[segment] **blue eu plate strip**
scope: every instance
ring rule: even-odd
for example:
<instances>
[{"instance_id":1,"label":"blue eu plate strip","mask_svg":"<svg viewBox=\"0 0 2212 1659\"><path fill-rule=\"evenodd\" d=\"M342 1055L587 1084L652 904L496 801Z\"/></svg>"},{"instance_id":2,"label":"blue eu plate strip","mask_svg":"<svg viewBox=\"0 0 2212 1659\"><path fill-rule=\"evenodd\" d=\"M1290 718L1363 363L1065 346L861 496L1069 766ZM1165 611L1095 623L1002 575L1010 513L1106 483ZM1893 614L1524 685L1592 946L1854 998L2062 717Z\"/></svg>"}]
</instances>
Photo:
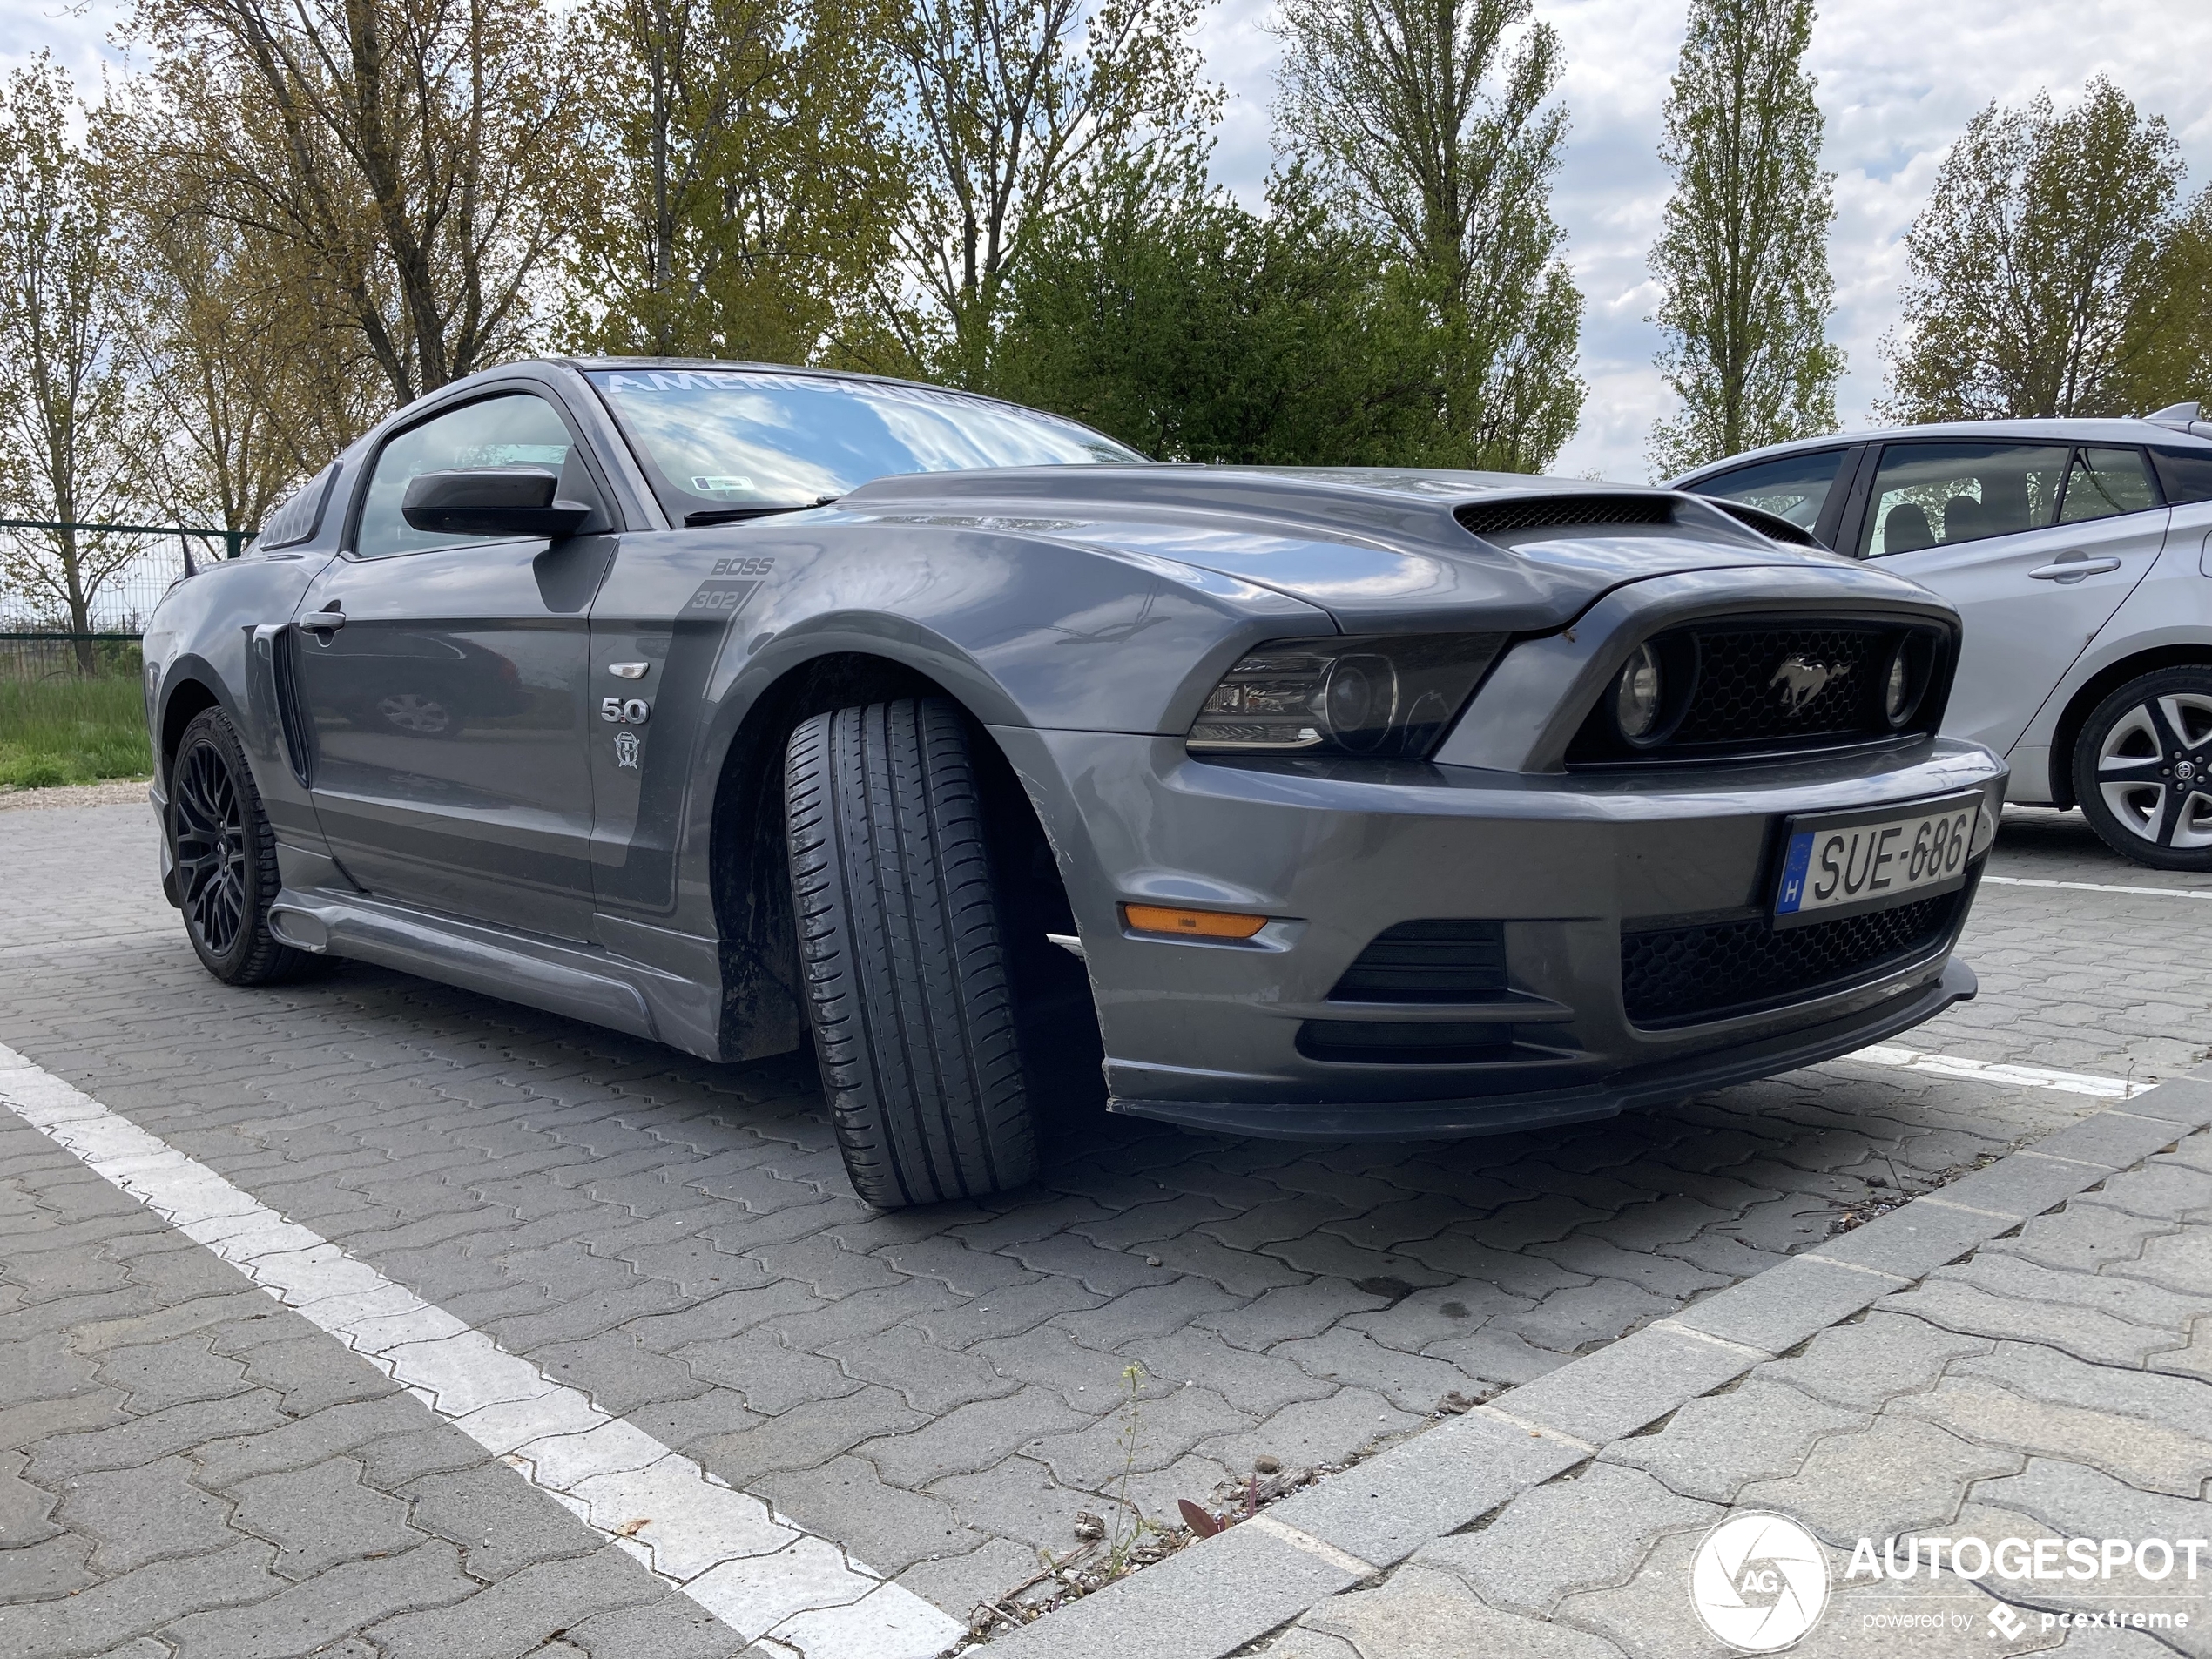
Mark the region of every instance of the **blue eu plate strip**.
<instances>
[{"instance_id":1,"label":"blue eu plate strip","mask_svg":"<svg viewBox=\"0 0 2212 1659\"><path fill-rule=\"evenodd\" d=\"M1776 914L1791 914L1800 910L1814 838L1811 831L1802 831L1791 836L1776 905Z\"/></svg>"}]
</instances>

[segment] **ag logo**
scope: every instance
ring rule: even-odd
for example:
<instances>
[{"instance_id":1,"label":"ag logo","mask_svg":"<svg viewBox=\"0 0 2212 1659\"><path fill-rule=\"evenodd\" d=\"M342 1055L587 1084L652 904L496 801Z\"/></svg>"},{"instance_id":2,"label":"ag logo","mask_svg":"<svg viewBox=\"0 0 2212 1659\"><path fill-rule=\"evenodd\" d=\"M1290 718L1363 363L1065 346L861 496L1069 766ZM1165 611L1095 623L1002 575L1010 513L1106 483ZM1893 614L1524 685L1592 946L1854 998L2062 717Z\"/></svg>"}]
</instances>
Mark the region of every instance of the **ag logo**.
<instances>
[{"instance_id":1,"label":"ag logo","mask_svg":"<svg viewBox=\"0 0 2212 1659\"><path fill-rule=\"evenodd\" d=\"M624 729L615 733L614 746L617 766L621 768L637 769L641 745L639 738L634 730Z\"/></svg>"},{"instance_id":2,"label":"ag logo","mask_svg":"<svg viewBox=\"0 0 2212 1659\"><path fill-rule=\"evenodd\" d=\"M1798 1524L1778 1515L1755 1513L1734 1516L1715 1527L1702 1542L1691 1563L1689 1588L1692 1604L1707 1629L1723 1642L1742 1652L1770 1653L1793 1645L1814 1627L1824 1609L1829 1590L1827 1560L1817 1541Z\"/></svg>"}]
</instances>

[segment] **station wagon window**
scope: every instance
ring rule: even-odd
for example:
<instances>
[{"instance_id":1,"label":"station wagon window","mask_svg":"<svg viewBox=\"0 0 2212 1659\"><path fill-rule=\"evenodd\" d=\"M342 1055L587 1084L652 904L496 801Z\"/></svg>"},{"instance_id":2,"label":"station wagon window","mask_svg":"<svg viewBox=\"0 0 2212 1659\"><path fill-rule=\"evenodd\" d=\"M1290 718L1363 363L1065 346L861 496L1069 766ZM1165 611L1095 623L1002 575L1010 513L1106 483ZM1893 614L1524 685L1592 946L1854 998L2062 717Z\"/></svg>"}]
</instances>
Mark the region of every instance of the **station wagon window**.
<instances>
[{"instance_id":1,"label":"station wagon window","mask_svg":"<svg viewBox=\"0 0 2212 1659\"><path fill-rule=\"evenodd\" d=\"M886 475L984 468L1142 462L1143 456L1076 422L995 401L924 387L842 377L738 370L625 368L590 374L658 477L664 502L678 522L808 506Z\"/></svg>"},{"instance_id":2,"label":"station wagon window","mask_svg":"<svg viewBox=\"0 0 2212 1659\"><path fill-rule=\"evenodd\" d=\"M415 529L402 516L401 505L407 484L421 474L458 468L524 464L565 467L574 442L563 419L544 399L528 394L508 394L473 402L440 415L392 438L381 448L370 475L355 539L357 557L376 558L495 537L480 538Z\"/></svg>"},{"instance_id":3,"label":"station wagon window","mask_svg":"<svg viewBox=\"0 0 2212 1659\"><path fill-rule=\"evenodd\" d=\"M1977 442L1926 442L1889 445L1883 450L1858 549L1861 556L1880 556L2044 528L2054 523L2071 451L2067 446Z\"/></svg>"},{"instance_id":4,"label":"station wagon window","mask_svg":"<svg viewBox=\"0 0 2212 1659\"><path fill-rule=\"evenodd\" d=\"M1739 502L1778 516L1812 532L1849 450L1838 448L1790 455L1733 470L1689 486L1690 493Z\"/></svg>"},{"instance_id":5,"label":"station wagon window","mask_svg":"<svg viewBox=\"0 0 2212 1659\"><path fill-rule=\"evenodd\" d=\"M2131 448L2085 447L2077 451L2069 473L2060 511L2060 522L2072 523L2146 510L2161 504L2141 452Z\"/></svg>"}]
</instances>

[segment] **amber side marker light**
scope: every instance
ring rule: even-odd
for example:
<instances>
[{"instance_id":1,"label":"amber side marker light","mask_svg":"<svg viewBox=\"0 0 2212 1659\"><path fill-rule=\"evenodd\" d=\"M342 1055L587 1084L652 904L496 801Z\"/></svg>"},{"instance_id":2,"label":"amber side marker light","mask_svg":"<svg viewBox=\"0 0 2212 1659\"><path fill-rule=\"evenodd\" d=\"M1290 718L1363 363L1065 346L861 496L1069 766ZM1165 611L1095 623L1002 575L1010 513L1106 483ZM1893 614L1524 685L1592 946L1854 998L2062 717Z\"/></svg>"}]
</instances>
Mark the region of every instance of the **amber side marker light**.
<instances>
[{"instance_id":1,"label":"amber side marker light","mask_svg":"<svg viewBox=\"0 0 2212 1659\"><path fill-rule=\"evenodd\" d=\"M1240 914L1130 904L1122 907L1127 925L1134 931L1177 936L1241 940L1254 937L1266 924L1268 917Z\"/></svg>"}]
</instances>

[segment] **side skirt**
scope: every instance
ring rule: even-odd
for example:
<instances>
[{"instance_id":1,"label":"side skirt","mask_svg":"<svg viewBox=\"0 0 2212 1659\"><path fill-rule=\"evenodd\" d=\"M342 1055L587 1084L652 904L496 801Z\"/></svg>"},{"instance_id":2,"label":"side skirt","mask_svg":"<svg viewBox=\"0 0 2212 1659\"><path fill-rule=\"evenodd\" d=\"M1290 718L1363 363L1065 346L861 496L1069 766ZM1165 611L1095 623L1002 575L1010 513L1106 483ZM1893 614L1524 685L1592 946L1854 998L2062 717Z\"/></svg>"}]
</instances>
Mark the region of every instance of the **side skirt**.
<instances>
[{"instance_id":1,"label":"side skirt","mask_svg":"<svg viewBox=\"0 0 2212 1659\"><path fill-rule=\"evenodd\" d=\"M593 947L556 941L393 904L357 894L285 887L271 908L271 926L280 941L306 951L362 961L667 1044L714 1062L724 1058L694 1013L705 992L710 1004L719 990Z\"/></svg>"}]
</instances>

